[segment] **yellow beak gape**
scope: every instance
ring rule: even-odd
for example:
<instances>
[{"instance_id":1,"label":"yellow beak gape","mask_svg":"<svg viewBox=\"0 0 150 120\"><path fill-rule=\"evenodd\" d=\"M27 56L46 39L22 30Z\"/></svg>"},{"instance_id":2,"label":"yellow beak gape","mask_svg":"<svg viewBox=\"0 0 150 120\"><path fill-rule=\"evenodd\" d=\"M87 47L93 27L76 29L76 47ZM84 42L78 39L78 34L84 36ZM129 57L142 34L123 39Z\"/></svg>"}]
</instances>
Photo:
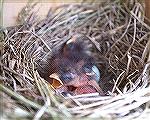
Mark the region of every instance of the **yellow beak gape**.
<instances>
[{"instance_id":1,"label":"yellow beak gape","mask_svg":"<svg viewBox=\"0 0 150 120\"><path fill-rule=\"evenodd\" d=\"M62 86L63 84L59 77L57 73L54 73L49 76L53 81L51 85L55 88L58 88Z\"/></svg>"}]
</instances>

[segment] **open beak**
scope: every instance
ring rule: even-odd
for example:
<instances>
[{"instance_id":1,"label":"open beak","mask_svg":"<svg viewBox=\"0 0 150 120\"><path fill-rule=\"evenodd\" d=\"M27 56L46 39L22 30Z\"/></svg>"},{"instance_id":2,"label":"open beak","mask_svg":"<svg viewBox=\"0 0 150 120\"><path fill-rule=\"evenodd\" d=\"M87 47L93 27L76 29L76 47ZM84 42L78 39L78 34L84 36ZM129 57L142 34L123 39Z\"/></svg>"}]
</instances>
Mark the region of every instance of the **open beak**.
<instances>
[{"instance_id":1,"label":"open beak","mask_svg":"<svg viewBox=\"0 0 150 120\"><path fill-rule=\"evenodd\" d=\"M64 91L62 92L67 91L69 91L67 92L71 91L69 87L67 89L67 86L62 86L64 85L62 81L60 79L58 74L56 73L54 73L49 76L52 80L53 80L51 85L56 89L58 89L60 91ZM104 94L102 90L99 86L97 82L94 80L89 80L91 81L87 81L89 82L85 81L87 83L85 83L81 85L81 83L82 82L78 83L80 85L76 85L73 87L76 88L74 87L78 88L82 87L91 86L101 95L105 95ZM73 83L71 81L70 87ZM77 84L77 82L76 80L76 84ZM84 86L85 85L87 86ZM59 89L60 87L60 90Z\"/></svg>"},{"instance_id":2,"label":"open beak","mask_svg":"<svg viewBox=\"0 0 150 120\"><path fill-rule=\"evenodd\" d=\"M87 83L90 85L95 88L97 92L101 95L106 95L104 93L98 84L95 80L91 80Z\"/></svg>"},{"instance_id":3,"label":"open beak","mask_svg":"<svg viewBox=\"0 0 150 120\"><path fill-rule=\"evenodd\" d=\"M59 77L60 76L56 73L54 73L49 76L52 80L52 84L51 84L54 88L58 88L62 86L63 84Z\"/></svg>"}]
</instances>

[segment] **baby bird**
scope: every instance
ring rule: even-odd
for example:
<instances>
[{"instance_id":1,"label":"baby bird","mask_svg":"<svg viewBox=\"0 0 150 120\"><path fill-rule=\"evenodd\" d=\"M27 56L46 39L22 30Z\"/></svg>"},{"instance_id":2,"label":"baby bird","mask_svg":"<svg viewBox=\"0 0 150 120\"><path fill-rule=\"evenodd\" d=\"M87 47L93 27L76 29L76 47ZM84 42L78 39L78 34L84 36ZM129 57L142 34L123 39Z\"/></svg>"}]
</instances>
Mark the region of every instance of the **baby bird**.
<instances>
[{"instance_id":1,"label":"baby bird","mask_svg":"<svg viewBox=\"0 0 150 120\"><path fill-rule=\"evenodd\" d=\"M75 95L91 93L98 92L101 94L99 95L103 95L103 92L99 86L98 83L100 79L100 73L98 68L96 67L94 59L89 55L89 47L86 45L88 45L85 41L85 39L89 39L86 37L77 35L73 37L65 43L61 50L60 50L57 52L53 53L52 57L48 59L47 58L47 62L41 63L38 68L38 71L41 77L42 77L46 80L55 88L57 92L65 94L70 94Z\"/></svg>"}]
</instances>

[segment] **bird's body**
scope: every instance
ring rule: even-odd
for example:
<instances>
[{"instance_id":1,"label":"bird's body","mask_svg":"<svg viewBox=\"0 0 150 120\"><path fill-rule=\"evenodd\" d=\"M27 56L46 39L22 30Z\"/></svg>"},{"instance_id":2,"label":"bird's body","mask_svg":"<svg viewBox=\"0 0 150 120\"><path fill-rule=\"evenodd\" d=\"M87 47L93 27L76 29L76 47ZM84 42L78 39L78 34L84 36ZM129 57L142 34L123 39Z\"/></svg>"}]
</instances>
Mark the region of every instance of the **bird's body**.
<instances>
[{"instance_id":1,"label":"bird's body","mask_svg":"<svg viewBox=\"0 0 150 120\"><path fill-rule=\"evenodd\" d=\"M56 53L52 54L54 55L44 63L40 65L39 69L38 69L40 76L47 80L50 84L51 84L60 92L70 93L74 95L83 94L88 93L99 92L102 94L103 94L102 90L99 88L98 84L97 84L100 78L100 74L98 68L96 67L94 59L88 54L87 49L82 39L78 37L74 37L66 43L65 44L62 48L61 50ZM50 76L55 73L55 75L56 73L61 81L60 87L59 85L56 86L53 84L57 82L51 77Z\"/></svg>"}]
</instances>

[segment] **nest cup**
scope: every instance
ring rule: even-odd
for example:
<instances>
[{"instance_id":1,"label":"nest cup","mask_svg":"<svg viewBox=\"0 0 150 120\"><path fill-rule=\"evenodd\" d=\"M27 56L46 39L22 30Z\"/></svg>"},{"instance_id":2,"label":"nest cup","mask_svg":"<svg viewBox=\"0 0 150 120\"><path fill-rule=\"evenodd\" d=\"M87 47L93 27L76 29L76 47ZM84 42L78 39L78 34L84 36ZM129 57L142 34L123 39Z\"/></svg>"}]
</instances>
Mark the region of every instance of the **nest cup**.
<instances>
[{"instance_id":1,"label":"nest cup","mask_svg":"<svg viewBox=\"0 0 150 120\"><path fill-rule=\"evenodd\" d=\"M150 56L150 42L149 38L150 28L144 21L145 18L144 13L144 8L140 3L136 2L134 4L130 3L129 5L116 0L117 1L110 2L106 1L102 3L85 3L70 5L66 5L52 9L48 13L45 19L41 20L37 19L36 13L29 12L29 15L19 17L25 20L21 25L3 29L4 47L1 59L1 66L2 74L1 74L3 82L0 87L2 92L8 94L3 94L3 98L9 100L9 104L3 99L4 113L3 113L7 118L24 117L30 117L35 119L46 118L58 118L56 117L65 118L72 117L72 119L84 117L93 118L105 118L110 119L115 118L119 119L128 118L135 118L139 116L143 118L147 118L146 116L150 115L150 108L149 104L150 98L150 88L149 84L150 62L149 64ZM95 59L101 73L101 80L99 84L107 95L105 96L100 96L96 93L65 97L55 95L54 90L44 79L40 77L37 71L37 67L42 60L46 66L47 58L51 57L52 53L59 50L63 44L75 34L81 34L85 36L90 40L88 44L92 44L92 55ZM18 108L21 112L20 116L18 116ZM29 7L32 8L34 4Z\"/></svg>"}]
</instances>

